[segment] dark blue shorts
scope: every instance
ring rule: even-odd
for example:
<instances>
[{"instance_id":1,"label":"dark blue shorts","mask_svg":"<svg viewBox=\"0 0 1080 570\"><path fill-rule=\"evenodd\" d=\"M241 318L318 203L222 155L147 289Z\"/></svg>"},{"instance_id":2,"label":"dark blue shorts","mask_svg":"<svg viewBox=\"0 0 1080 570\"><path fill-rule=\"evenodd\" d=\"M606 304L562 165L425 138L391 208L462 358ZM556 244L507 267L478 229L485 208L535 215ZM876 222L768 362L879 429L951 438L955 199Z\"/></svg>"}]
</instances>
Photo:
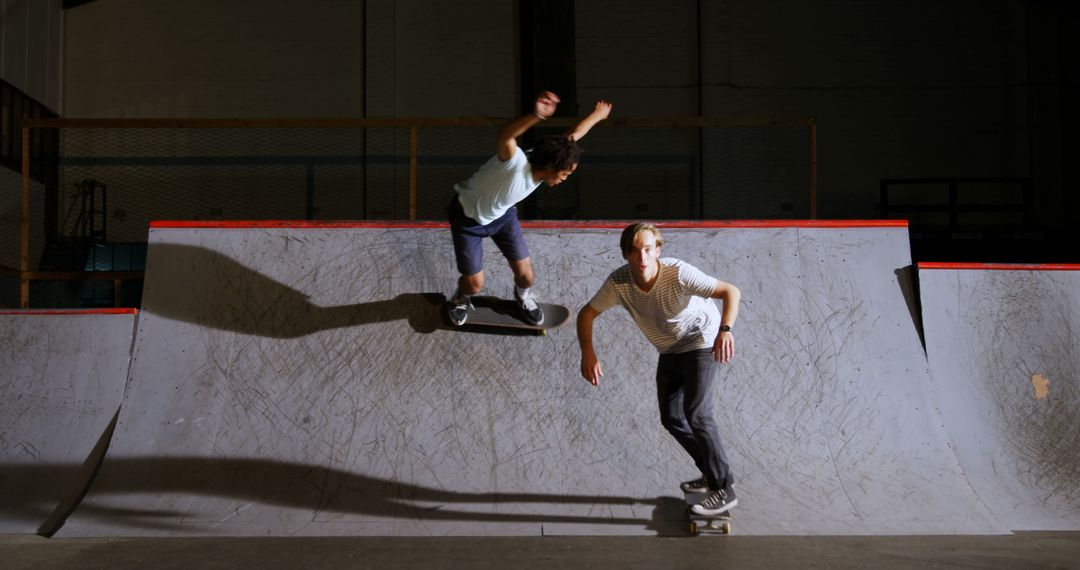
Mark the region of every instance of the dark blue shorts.
<instances>
[{"instance_id":1,"label":"dark blue shorts","mask_svg":"<svg viewBox=\"0 0 1080 570\"><path fill-rule=\"evenodd\" d=\"M462 275L474 275L483 269L483 237L491 237L499 249L509 261L519 261L530 256L517 216L516 207L512 207L501 217L486 225L482 225L465 214L455 193L448 208L448 216L450 223L458 269Z\"/></svg>"}]
</instances>

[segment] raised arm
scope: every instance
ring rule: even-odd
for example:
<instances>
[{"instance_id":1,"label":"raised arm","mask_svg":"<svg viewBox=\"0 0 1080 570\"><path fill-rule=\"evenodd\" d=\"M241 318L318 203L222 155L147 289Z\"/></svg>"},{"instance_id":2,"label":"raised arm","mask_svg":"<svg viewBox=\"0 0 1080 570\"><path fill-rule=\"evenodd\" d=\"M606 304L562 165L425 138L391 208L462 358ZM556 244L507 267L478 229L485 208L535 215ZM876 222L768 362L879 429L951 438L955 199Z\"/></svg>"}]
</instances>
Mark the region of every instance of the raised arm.
<instances>
[{"instance_id":1,"label":"raised arm","mask_svg":"<svg viewBox=\"0 0 1080 570\"><path fill-rule=\"evenodd\" d=\"M497 155L501 161L505 162L515 155L517 147L516 139L539 122L548 118L553 115L560 100L557 95L549 91L545 91L538 95L532 113L522 116L507 124L499 131L497 139Z\"/></svg>"},{"instance_id":2,"label":"raised arm","mask_svg":"<svg viewBox=\"0 0 1080 570\"><path fill-rule=\"evenodd\" d=\"M737 318L741 293L739 289L730 283L718 280L717 284L711 296L713 298L722 300L723 304L721 319L721 324L732 328ZM732 331L722 331L717 334L712 350L714 360L726 363L734 356L734 343Z\"/></svg>"},{"instance_id":3,"label":"raised arm","mask_svg":"<svg viewBox=\"0 0 1080 570\"><path fill-rule=\"evenodd\" d=\"M599 378L603 376L602 369L593 349L592 336L594 320L600 313L587 304L578 313L577 324L577 333L582 355L580 371L584 379L590 382L593 386L598 386Z\"/></svg>"},{"instance_id":4,"label":"raised arm","mask_svg":"<svg viewBox=\"0 0 1080 570\"><path fill-rule=\"evenodd\" d=\"M584 137L592 127L609 116L612 106L610 102L601 99L597 101L594 110L577 124L567 135L572 140L577 141Z\"/></svg>"}]
</instances>

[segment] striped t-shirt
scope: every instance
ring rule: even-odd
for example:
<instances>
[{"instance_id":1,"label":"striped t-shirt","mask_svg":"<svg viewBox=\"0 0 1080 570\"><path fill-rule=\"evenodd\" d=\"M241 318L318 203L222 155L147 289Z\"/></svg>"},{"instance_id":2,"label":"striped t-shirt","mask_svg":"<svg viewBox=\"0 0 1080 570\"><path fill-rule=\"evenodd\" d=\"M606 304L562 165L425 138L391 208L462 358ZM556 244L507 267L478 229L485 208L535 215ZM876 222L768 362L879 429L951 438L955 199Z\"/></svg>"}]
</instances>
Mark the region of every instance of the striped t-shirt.
<instances>
[{"instance_id":1,"label":"striped t-shirt","mask_svg":"<svg viewBox=\"0 0 1080 570\"><path fill-rule=\"evenodd\" d=\"M662 354L679 353L712 347L722 320L716 304L711 298L718 281L689 264L674 258L661 258L658 278L650 291L644 292L634 283L629 266L625 265L613 271L588 304L595 310L601 312L620 304L628 311L644 335Z\"/></svg>"}]
</instances>

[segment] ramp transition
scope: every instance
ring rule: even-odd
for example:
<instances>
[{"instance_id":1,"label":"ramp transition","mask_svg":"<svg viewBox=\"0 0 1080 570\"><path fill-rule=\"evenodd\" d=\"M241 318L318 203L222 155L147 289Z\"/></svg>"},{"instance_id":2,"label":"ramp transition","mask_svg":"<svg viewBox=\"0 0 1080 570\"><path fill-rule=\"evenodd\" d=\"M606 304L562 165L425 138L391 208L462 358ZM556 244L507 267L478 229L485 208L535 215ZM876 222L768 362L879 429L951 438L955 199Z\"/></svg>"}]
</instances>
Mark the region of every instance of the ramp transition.
<instances>
[{"instance_id":1,"label":"ramp transition","mask_svg":"<svg viewBox=\"0 0 1080 570\"><path fill-rule=\"evenodd\" d=\"M656 354L620 308L598 318L595 342L606 374L598 390L580 379L577 339L572 324L540 337L453 331L439 319L439 305L456 280L448 230L440 224L401 226L263 223L246 228L157 224L151 229L144 297L128 387L110 449L94 485L59 535L434 535L645 534L685 532L678 482L696 475L693 465L659 425L653 380ZM1008 532L972 490L942 427L917 326L906 225L891 223L809 223L667 224L664 255L681 258L743 289L743 304L736 330L736 360L722 369L721 429L735 470L740 503L735 519L737 532L765 534L947 534ZM621 260L617 225L535 224L525 228L538 278L538 296L579 309ZM486 251L487 293L510 297L512 284L507 265L491 245Z\"/></svg>"},{"instance_id":2,"label":"ramp transition","mask_svg":"<svg viewBox=\"0 0 1080 570\"><path fill-rule=\"evenodd\" d=\"M996 517L1013 530L1080 530L1080 266L945 264L919 264L919 278L927 349L935 398L945 420L946 429L970 483Z\"/></svg>"},{"instance_id":3,"label":"ramp transition","mask_svg":"<svg viewBox=\"0 0 1080 570\"><path fill-rule=\"evenodd\" d=\"M0 311L0 496L0 534L48 534L58 526L89 483L107 437L109 425L119 409L128 372L136 316L134 310L85 310L81 311Z\"/></svg>"}]
</instances>

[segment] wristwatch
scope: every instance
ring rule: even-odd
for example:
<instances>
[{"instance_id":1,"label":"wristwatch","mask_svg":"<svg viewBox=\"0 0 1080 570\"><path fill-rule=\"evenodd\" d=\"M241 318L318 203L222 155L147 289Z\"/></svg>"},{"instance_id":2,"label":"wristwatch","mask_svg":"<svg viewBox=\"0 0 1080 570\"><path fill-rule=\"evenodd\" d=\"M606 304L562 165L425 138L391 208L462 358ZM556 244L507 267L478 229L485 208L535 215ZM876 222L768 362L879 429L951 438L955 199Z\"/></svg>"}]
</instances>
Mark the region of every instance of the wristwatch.
<instances>
[{"instance_id":1,"label":"wristwatch","mask_svg":"<svg viewBox=\"0 0 1080 570\"><path fill-rule=\"evenodd\" d=\"M728 325L720 325L719 330L719 332L730 332L732 331L732 327Z\"/></svg>"}]
</instances>

